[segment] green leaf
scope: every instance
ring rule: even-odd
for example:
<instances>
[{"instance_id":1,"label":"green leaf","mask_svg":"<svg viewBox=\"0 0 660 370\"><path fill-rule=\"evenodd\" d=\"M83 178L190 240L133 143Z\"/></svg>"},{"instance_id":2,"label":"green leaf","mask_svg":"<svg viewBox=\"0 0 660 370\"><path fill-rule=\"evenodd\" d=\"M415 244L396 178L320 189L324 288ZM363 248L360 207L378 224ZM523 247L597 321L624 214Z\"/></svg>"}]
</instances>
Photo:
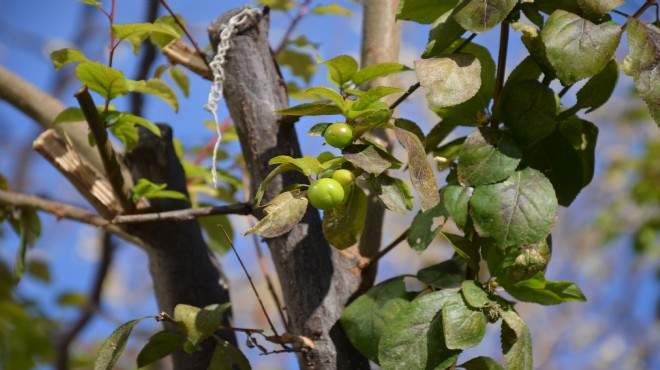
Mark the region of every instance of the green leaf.
<instances>
[{"instance_id":1,"label":"green leaf","mask_svg":"<svg viewBox=\"0 0 660 370\"><path fill-rule=\"evenodd\" d=\"M525 144L530 145L548 136L554 132L556 125L556 101L554 92L548 87L537 81L531 80L526 80L515 84L506 89L502 95L502 116L505 125L511 129L511 134Z\"/></svg>"},{"instance_id":2,"label":"green leaf","mask_svg":"<svg viewBox=\"0 0 660 370\"><path fill-rule=\"evenodd\" d=\"M305 214L308 203L307 197L298 189L285 192L274 198L264 210L266 216L251 228L244 232L243 236L252 233L260 235L267 238L271 238L285 234L295 227L302 219Z\"/></svg>"},{"instance_id":3,"label":"green leaf","mask_svg":"<svg viewBox=\"0 0 660 370\"><path fill-rule=\"evenodd\" d=\"M366 109L372 103L377 101L386 96L393 94L399 93L403 93L406 91L401 89L393 87L381 86L377 86L372 88L358 98L351 107L351 110L356 111L360 111Z\"/></svg>"},{"instance_id":4,"label":"green leaf","mask_svg":"<svg viewBox=\"0 0 660 370\"><path fill-rule=\"evenodd\" d=\"M217 215L215 216L198 218L198 220L207 237L207 244L212 251L219 254L223 254L231 248L229 242L222 231L217 225L222 225L223 228L229 235L230 240L233 239L233 229L229 219L226 215Z\"/></svg>"},{"instance_id":5,"label":"green leaf","mask_svg":"<svg viewBox=\"0 0 660 370\"><path fill-rule=\"evenodd\" d=\"M555 11L559 9L579 15L581 15L582 12L578 4L577 0L534 0L534 4L539 8L539 10L549 15Z\"/></svg>"},{"instance_id":6,"label":"green leaf","mask_svg":"<svg viewBox=\"0 0 660 370\"><path fill-rule=\"evenodd\" d=\"M312 94L327 98L343 111L347 110L346 109L346 105L342 96L337 92L333 89L323 86L319 86L313 87L304 90L305 93Z\"/></svg>"},{"instance_id":7,"label":"green leaf","mask_svg":"<svg viewBox=\"0 0 660 370\"><path fill-rule=\"evenodd\" d=\"M340 55L329 60L320 62L328 67L329 72L328 76L330 81L340 86L351 80L352 77L356 72L358 68L358 63L352 57L345 55Z\"/></svg>"},{"instance_id":8,"label":"green leaf","mask_svg":"<svg viewBox=\"0 0 660 370\"><path fill-rule=\"evenodd\" d=\"M321 173L323 169L321 164L316 157L309 156L305 156L301 158L293 158L289 156L284 155L280 155L271 159L268 163L269 165L284 164L290 164L298 168L299 172L303 173L306 176L310 176Z\"/></svg>"},{"instance_id":9,"label":"green leaf","mask_svg":"<svg viewBox=\"0 0 660 370\"><path fill-rule=\"evenodd\" d=\"M267 184L276 176L282 173L290 171L301 171L298 167L290 163L286 163L279 166L272 170L266 178L259 185L255 194L255 206L260 208L260 204L264 195Z\"/></svg>"},{"instance_id":10,"label":"green leaf","mask_svg":"<svg viewBox=\"0 0 660 370\"><path fill-rule=\"evenodd\" d=\"M379 109L374 111L373 111L363 118L356 123L353 130L353 135L354 139L358 138L362 139L364 133L370 130L378 127L382 127L387 125L394 111L387 109Z\"/></svg>"},{"instance_id":11,"label":"green leaf","mask_svg":"<svg viewBox=\"0 0 660 370\"><path fill-rule=\"evenodd\" d=\"M89 60L85 56L82 51L78 50L65 48L65 49L56 50L50 54L50 58L57 71L65 65L71 63L84 62Z\"/></svg>"},{"instance_id":12,"label":"green leaf","mask_svg":"<svg viewBox=\"0 0 660 370\"><path fill-rule=\"evenodd\" d=\"M543 72L532 56L528 56L519 63L509 75L506 81L505 86L510 84L512 85L518 82L528 80L537 80Z\"/></svg>"},{"instance_id":13,"label":"green leaf","mask_svg":"<svg viewBox=\"0 0 660 370\"><path fill-rule=\"evenodd\" d=\"M354 14L349 10L336 3L333 3L328 5L320 5L313 8L311 12L312 14L327 15L337 15L350 16Z\"/></svg>"},{"instance_id":14,"label":"green leaf","mask_svg":"<svg viewBox=\"0 0 660 370\"><path fill-rule=\"evenodd\" d=\"M322 223L323 232L326 239L332 246L338 249L345 249L358 243L362 234L366 220L367 214L367 199L365 193L360 187L354 186L347 200L341 205L329 211L324 212Z\"/></svg>"},{"instance_id":15,"label":"green leaf","mask_svg":"<svg viewBox=\"0 0 660 370\"><path fill-rule=\"evenodd\" d=\"M323 136L325 132L325 130L333 123L326 122L322 122L324 123L320 123L316 124L309 129L307 133L308 136Z\"/></svg>"},{"instance_id":16,"label":"green leaf","mask_svg":"<svg viewBox=\"0 0 660 370\"><path fill-rule=\"evenodd\" d=\"M386 174L379 174L381 175L371 177L368 179L368 183L373 191L378 197L385 208L401 214L405 214L407 210L412 210L414 203L414 199L407 184L400 179L391 177Z\"/></svg>"},{"instance_id":17,"label":"green leaf","mask_svg":"<svg viewBox=\"0 0 660 370\"><path fill-rule=\"evenodd\" d=\"M483 33L491 29L503 21L512 10L517 3L517 0L465 0L457 8L454 17L459 24L467 30L478 34Z\"/></svg>"},{"instance_id":18,"label":"green leaf","mask_svg":"<svg viewBox=\"0 0 660 370\"><path fill-rule=\"evenodd\" d=\"M443 203L438 203L436 206L426 211L419 211L417 215L414 217L407 235L407 241L411 248L419 253L425 250L440 232L445 219L450 216ZM439 226L434 228L434 219L442 217L443 219Z\"/></svg>"},{"instance_id":19,"label":"green leaf","mask_svg":"<svg viewBox=\"0 0 660 370\"><path fill-rule=\"evenodd\" d=\"M629 54L625 57L622 68L625 73L633 77L637 90L648 106L649 110L657 125L660 125L660 30L656 27L630 18L628 25L628 36Z\"/></svg>"},{"instance_id":20,"label":"green leaf","mask_svg":"<svg viewBox=\"0 0 660 370\"><path fill-rule=\"evenodd\" d=\"M153 95L160 98L173 108L176 111L178 111L178 100L176 94L168 84L161 80L157 79L149 79L151 80L142 81L126 80L128 91Z\"/></svg>"},{"instance_id":21,"label":"green leaf","mask_svg":"<svg viewBox=\"0 0 660 370\"><path fill-rule=\"evenodd\" d=\"M62 123L74 122L78 122L85 121L85 116L80 108L72 107L68 107L59 114L54 120L53 125L56 125Z\"/></svg>"},{"instance_id":22,"label":"green leaf","mask_svg":"<svg viewBox=\"0 0 660 370\"><path fill-rule=\"evenodd\" d=\"M102 4L102 2L101 1L93 0L77 0L79 1L86 4L97 6L101 6Z\"/></svg>"},{"instance_id":23,"label":"green leaf","mask_svg":"<svg viewBox=\"0 0 660 370\"><path fill-rule=\"evenodd\" d=\"M417 136L409 131L396 127L395 131L397 138L402 145L408 152L408 162L411 181L420 196L420 202L422 211L428 210L434 207L441 201L438 193L438 189L432 167L428 161L426 155L423 145Z\"/></svg>"},{"instance_id":24,"label":"green leaf","mask_svg":"<svg viewBox=\"0 0 660 370\"><path fill-rule=\"evenodd\" d=\"M65 292L58 295L57 300L57 304L64 307L68 306L73 307L81 308L89 304L89 297L80 293L70 292Z\"/></svg>"},{"instance_id":25,"label":"green leaf","mask_svg":"<svg viewBox=\"0 0 660 370\"><path fill-rule=\"evenodd\" d=\"M352 145L342 150L342 153L347 160L363 170L374 175L379 175L391 167L392 163L386 158L384 154L379 151L372 145Z\"/></svg>"},{"instance_id":26,"label":"green leaf","mask_svg":"<svg viewBox=\"0 0 660 370\"><path fill-rule=\"evenodd\" d=\"M41 282L46 284L51 282L51 277L50 268L49 264L45 261L41 260L30 260L27 265L27 271L30 276L35 279ZM0 221L2 218L0 215Z\"/></svg>"},{"instance_id":27,"label":"green leaf","mask_svg":"<svg viewBox=\"0 0 660 370\"><path fill-rule=\"evenodd\" d=\"M468 204L469 200L475 188L469 187L465 187L454 185L447 185L442 193L442 201L450 216L454 221L457 227L462 230L465 231L468 221Z\"/></svg>"},{"instance_id":28,"label":"green leaf","mask_svg":"<svg viewBox=\"0 0 660 370\"><path fill-rule=\"evenodd\" d=\"M485 335L488 320L483 310L470 308L465 302L461 294L455 293L447 298L442 306L442 321L447 348L452 349L466 349L471 348L479 344Z\"/></svg>"},{"instance_id":29,"label":"green leaf","mask_svg":"<svg viewBox=\"0 0 660 370\"><path fill-rule=\"evenodd\" d=\"M185 339L183 335L177 331L167 330L158 332L149 338L149 340L139 353L137 359L137 365L139 369L165 357L181 347Z\"/></svg>"},{"instance_id":30,"label":"green leaf","mask_svg":"<svg viewBox=\"0 0 660 370\"><path fill-rule=\"evenodd\" d=\"M179 34L170 28L161 24L151 23L133 23L129 24L112 24L111 30L113 35L119 40L125 40L132 44L133 51L137 56L142 42L148 38L153 33L163 34L173 39L179 38Z\"/></svg>"},{"instance_id":31,"label":"green leaf","mask_svg":"<svg viewBox=\"0 0 660 370\"><path fill-rule=\"evenodd\" d=\"M458 293L450 290L442 290L428 294L416 299L398 314L387 326L380 340L378 351L378 356L382 370L398 370L402 369L411 370L445 369L452 365L457 358L461 351L448 349L444 341L443 326L440 321L439 312L445 302Z\"/></svg>"},{"instance_id":32,"label":"green leaf","mask_svg":"<svg viewBox=\"0 0 660 370\"><path fill-rule=\"evenodd\" d=\"M613 55L618 45L621 35L621 27L616 23L611 21L603 23L597 25L574 14L561 10L557 10L551 15L542 31L541 36L546 48L547 56L562 84L568 85L587 77L593 76L602 70Z\"/></svg>"},{"instance_id":33,"label":"green leaf","mask_svg":"<svg viewBox=\"0 0 660 370\"><path fill-rule=\"evenodd\" d=\"M221 324L226 312L230 306L229 302L224 304L212 304L207 306L202 309L192 306L184 304L177 304L174 309L174 318L184 334L193 345L197 345L206 339L212 336Z\"/></svg>"},{"instance_id":34,"label":"green leaf","mask_svg":"<svg viewBox=\"0 0 660 370\"><path fill-rule=\"evenodd\" d=\"M109 130L112 135L123 143L126 151L131 151L137 144L139 137L138 130L134 123L128 122L119 122L121 123L116 123L109 126Z\"/></svg>"},{"instance_id":35,"label":"green leaf","mask_svg":"<svg viewBox=\"0 0 660 370\"><path fill-rule=\"evenodd\" d=\"M302 78L306 83L310 83L312 78L317 71L318 67L313 58L309 54L293 50L287 48L278 53L276 57L279 65L288 68L294 76Z\"/></svg>"},{"instance_id":36,"label":"green leaf","mask_svg":"<svg viewBox=\"0 0 660 370\"><path fill-rule=\"evenodd\" d=\"M438 289L448 289L460 287L462 282L464 281L467 267L466 261L460 257L456 256L455 257L437 264L418 270L417 277L421 282Z\"/></svg>"},{"instance_id":37,"label":"green leaf","mask_svg":"<svg viewBox=\"0 0 660 370\"><path fill-rule=\"evenodd\" d=\"M259 4L263 6L267 6L274 10L281 10L285 11L290 9L296 6L298 4L294 1L288 0L256 0Z\"/></svg>"},{"instance_id":38,"label":"green leaf","mask_svg":"<svg viewBox=\"0 0 660 370\"><path fill-rule=\"evenodd\" d=\"M401 310L407 307L409 303L408 294L402 277L395 277L373 287L350 304L343 312L341 318L341 324L349 340L357 350L374 362L378 362L378 349L381 337L389 324L397 318Z\"/></svg>"},{"instance_id":39,"label":"green leaf","mask_svg":"<svg viewBox=\"0 0 660 370\"><path fill-rule=\"evenodd\" d=\"M430 58L443 53L456 41L460 39L460 38L466 31L455 19L452 15L456 12L451 10L445 13L434 22L430 30L427 45L423 54L422 53L422 58Z\"/></svg>"},{"instance_id":40,"label":"green leaf","mask_svg":"<svg viewBox=\"0 0 660 370\"><path fill-rule=\"evenodd\" d=\"M608 13L612 10L624 4L624 0L577 0L577 2L584 13L585 17L590 19L596 21Z\"/></svg>"},{"instance_id":41,"label":"green leaf","mask_svg":"<svg viewBox=\"0 0 660 370\"><path fill-rule=\"evenodd\" d=\"M512 139L504 132L500 130L492 128L479 128L470 134L460 150L459 154L457 170L459 181L467 186L477 186L495 183L505 179L511 175L515 170L520 162L522 154Z\"/></svg>"},{"instance_id":42,"label":"green leaf","mask_svg":"<svg viewBox=\"0 0 660 370\"><path fill-rule=\"evenodd\" d=\"M333 104L319 103L304 103L299 105L275 111L275 113L283 115L296 116L310 116L327 115L331 115L342 114L341 109L337 106Z\"/></svg>"},{"instance_id":43,"label":"green leaf","mask_svg":"<svg viewBox=\"0 0 660 370\"><path fill-rule=\"evenodd\" d=\"M372 80L376 78L387 76L392 74L410 70L407 66L397 63L377 63L363 68L357 72L352 76L352 80L355 85L358 86L364 83Z\"/></svg>"},{"instance_id":44,"label":"green leaf","mask_svg":"<svg viewBox=\"0 0 660 370\"><path fill-rule=\"evenodd\" d=\"M470 200L471 214L477 231L482 237L491 238L500 246L525 246L542 240L550 231L553 225L557 207L557 200L551 183L542 173L530 168L516 172L502 183L477 187Z\"/></svg>"},{"instance_id":45,"label":"green leaf","mask_svg":"<svg viewBox=\"0 0 660 370\"><path fill-rule=\"evenodd\" d=\"M507 254L501 264L501 270L497 272L498 282L503 286L508 286L523 280L527 280L535 276L537 273L545 271L548 262L537 250L533 249L518 250L514 249Z\"/></svg>"},{"instance_id":46,"label":"green leaf","mask_svg":"<svg viewBox=\"0 0 660 370\"><path fill-rule=\"evenodd\" d=\"M533 366L532 345L530 332L525 323L514 310L509 309L507 310L499 310L502 317L502 323L501 342L505 365L507 370L532 370Z\"/></svg>"},{"instance_id":47,"label":"green leaf","mask_svg":"<svg viewBox=\"0 0 660 370\"><path fill-rule=\"evenodd\" d=\"M155 135L159 137L161 136L161 132L159 127L155 124L141 117L134 115L130 113L122 112L116 119L115 124L123 124L128 123L137 125L145 128Z\"/></svg>"},{"instance_id":48,"label":"green leaf","mask_svg":"<svg viewBox=\"0 0 660 370\"><path fill-rule=\"evenodd\" d=\"M412 21L424 24L428 24L433 23L436 19L454 8L457 4L459 0L448 0L444 1L430 0L401 0L398 6L396 16L396 20L403 20Z\"/></svg>"},{"instance_id":49,"label":"green leaf","mask_svg":"<svg viewBox=\"0 0 660 370\"><path fill-rule=\"evenodd\" d=\"M431 109L436 109L454 106L467 101L476 95L480 88L481 84L481 63L476 57L470 54L459 54L441 55L432 59L415 61L414 67L421 86L430 89L426 96Z\"/></svg>"},{"instance_id":50,"label":"green leaf","mask_svg":"<svg viewBox=\"0 0 660 370\"><path fill-rule=\"evenodd\" d=\"M80 63L76 68L76 74L79 80L90 89L98 93L106 99L110 99L127 94L129 92L126 78L124 76L123 72L111 68L96 62L86 61Z\"/></svg>"},{"instance_id":51,"label":"green leaf","mask_svg":"<svg viewBox=\"0 0 660 370\"><path fill-rule=\"evenodd\" d=\"M479 271L479 261L480 263L479 247L468 240L465 237L448 233L440 233L452 246L457 254L466 261L469 267L475 271Z\"/></svg>"},{"instance_id":52,"label":"green leaf","mask_svg":"<svg viewBox=\"0 0 660 370\"><path fill-rule=\"evenodd\" d=\"M538 303L544 305L553 305L571 301L583 302L587 299L576 284L568 281L560 281L556 282L550 281L546 281L543 272L538 272L535 276L530 279L521 281L505 287L506 291L512 296L520 301Z\"/></svg>"},{"instance_id":53,"label":"green leaf","mask_svg":"<svg viewBox=\"0 0 660 370\"><path fill-rule=\"evenodd\" d=\"M496 301L490 298L488 292L486 292L481 283L473 280L467 280L462 283L461 288L461 292L467 304L473 308L482 308L491 305L496 304Z\"/></svg>"},{"instance_id":54,"label":"green leaf","mask_svg":"<svg viewBox=\"0 0 660 370\"><path fill-rule=\"evenodd\" d=\"M168 198L182 200L187 201L188 199L186 195L178 191L166 190L167 184L155 184L145 178L141 178L134 186L132 190L133 196L132 195L133 200L137 200L142 197L151 198Z\"/></svg>"},{"instance_id":55,"label":"green leaf","mask_svg":"<svg viewBox=\"0 0 660 370\"><path fill-rule=\"evenodd\" d=\"M94 370L112 370L114 366L120 357L125 347L132 330L134 326L144 319L153 317L152 316L149 316L138 319L132 320L123 324L113 331L113 333L104 341L99 350L94 366Z\"/></svg>"},{"instance_id":56,"label":"green leaf","mask_svg":"<svg viewBox=\"0 0 660 370\"><path fill-rule=\"evenodd\" d=\"M187 75L180 69L174 66L168 69L168 73L169 75L186 98L189 97L190 85L189 79Z\"/></svg>"},{"instance_id":57,"label":"green leaf","mask_svg":"<svg viewBox=\"0 0 660 370\"><path fill-rule=\"evenodd\" d=\"M34 209L24 208L15 209L9 219L9 222L13 229L19 236L19 246L16 253L14 272L14 282L17 283L21 280L22 276L25 271L25 259L28 247L34 245L34 244L41 234L42 229L40 220L37 213Z\"/></svg>"},{"instance_id":58,"label":"green leaf","mask_svg":"<svg viewBox=\"0 0 660 370\"><path fill-rule=\"evenodd\" d=\"M582 164L582 183L583 187L590 183L594 175L595 159L595 149L599 131L596 125L588 121L579 119L574 116L572 116L561 122L559 126L559 130L564 137L568 140L580 156Z\"/></svg>"},{"instance_id":59,"label":"green leaf","mask_svg":"<svg viewBox=\"0 0 660 370\"><path fill-rule=\"evenodd\" d=\"M211 358L208 370L250 370L251 368L248 360L242 352L236 347L230 343L216 337L216 344L215 349Z\"/></svg>"},{"instance_id":60,"label":"green leaf","mask_svg":"<svg viewBox=\"0 0 660 370\"><path fill-rule=\"evenodd\" d=\"M514 22L512 25L513 30L517 32L522 32L521 40L529 52L530 56L534 60L545 76L549 79L556 79L556 73L554 68L548 59L545 44L544 44L537 28L528 24L520 22Z\"/></svg>"},{"instance_id":61,"label":"green leaf","mask_svg":"<svg viewBox=\"0 0 660 370\"><path fill-rule=\"evenodd\" d=\"M467 370L507 370L495 360L489 357L479 356L468 361L458 366L458 367L463 368Z\"/></svg>"},{"instance_id":62,"label":"green leaf","mask_svg":"<svg viewBox=\"0 0 660 370\"><path fill-rule=\"evenodd\" d=\"M577 102L575 106L570 109L570 111L576 111L579 109L587 109L586 113L590 113L607 102L612 94L618 80L619 72L618 65L615 59L611 59L608 63L601 71L590 79L577 93Z\"/></svg>"}]
</instances>

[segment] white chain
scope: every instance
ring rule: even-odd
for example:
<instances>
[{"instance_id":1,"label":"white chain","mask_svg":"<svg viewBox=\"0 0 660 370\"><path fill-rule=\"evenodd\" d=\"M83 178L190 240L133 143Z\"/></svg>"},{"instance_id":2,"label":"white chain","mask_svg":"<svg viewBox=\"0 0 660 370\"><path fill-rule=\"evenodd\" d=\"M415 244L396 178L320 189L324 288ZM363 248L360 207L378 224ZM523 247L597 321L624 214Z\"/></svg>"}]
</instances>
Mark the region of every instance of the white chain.
<instances>
[{"instance_id":1,"label":"white chain","mask_svg":"<svg viewBox=\"0 0 660 370\"><path fill-rule=\"evenodd\" d=\"M204 109L210 112L213 116L217 135L217 139L214 146L212 160L212 176L214 185L217 189L217 173L216 168L217 154L222 138L222 134L217 113L218 104L223 97L223 87L225 80L224 66L226 61L226 55L228 51L232 46L232 37L236 34L239 27L249 21L255 19L261 14L261 10L248 6L239 13L231 17L229 21L222 30L219 36L219 42L217 48L217 52L213 59L209 64L213 75L213 83L209 95L207 104L204 105Z\"/></svg>"}]
</instances>

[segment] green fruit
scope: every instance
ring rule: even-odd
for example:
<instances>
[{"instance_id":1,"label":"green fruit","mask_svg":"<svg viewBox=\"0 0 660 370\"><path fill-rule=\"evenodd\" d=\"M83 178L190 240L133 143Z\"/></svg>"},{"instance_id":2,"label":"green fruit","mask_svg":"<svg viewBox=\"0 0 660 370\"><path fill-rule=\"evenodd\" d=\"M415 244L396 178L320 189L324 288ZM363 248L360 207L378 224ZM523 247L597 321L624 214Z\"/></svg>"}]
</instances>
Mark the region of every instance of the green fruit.
<instances>
[{"instance_id":1,"label":"green fruit","mask_svg":"<svg viewBox=\"0 0 660 370\"><path fill-rule=\"evenodd\" d=\"M351 171L344 169L340 169L335 171L334 171L332 175L332 179L338 182L343 186L349 185L352 184L355 179L355 176L352 171Z\"/></svg>"},{"instance_id":2,"label":"green fruit","mask_svg":"<svg viewBox=\"0 0 660 370\"><path fill-rule=\"evenodd\" d=\"M329 210L341 204L344 199L345 192L341 184L335 180L328 178L322 178L312 183L309 188L307 196L311 204L318 209Z\"/></svg>"},{"instance_id":3,"label":"green fruit","mask_svg":"<svg viewBox=\"0 0 660 370\"><path fill-rule=\"evenodd\" d=\"M318 155L317 158L320 163L324 163L335 158L335 155L332 153L328 151L325 151Z\"/></svg>"},{"instance_id":4,"label":"green fruit","mask_svg":"<svg viewBox=\"0 0 660 370\"><path fill-rule=\"evenodd\" d=\"M349 145L353 142L353 131L351 126L345 123L334 123L327 128L324 134L325 139L328 144L334 147L342 149Z\"/></svg>"},{"instance_id":5,"label":"green fruit","mask_svg":"<svg viewBox=\"0 0 660 370\"><path fill-rule=\"evenodd\" d=\"M322 174L322 178L332 178L332 177L334 173L334 171L328 171Z\"/></svg>"},{"instance_id":6,"label":"green fruit","mask_svg":"<svg viewBox=\"0 0 660 370\"><path fill-rule=\"evenodd\" d=\"M184 343L183 348L186 353L191 354L195 353L197 350L196 346L193 343L188 340L187 339Z\"/></svg>"}]
</instances>

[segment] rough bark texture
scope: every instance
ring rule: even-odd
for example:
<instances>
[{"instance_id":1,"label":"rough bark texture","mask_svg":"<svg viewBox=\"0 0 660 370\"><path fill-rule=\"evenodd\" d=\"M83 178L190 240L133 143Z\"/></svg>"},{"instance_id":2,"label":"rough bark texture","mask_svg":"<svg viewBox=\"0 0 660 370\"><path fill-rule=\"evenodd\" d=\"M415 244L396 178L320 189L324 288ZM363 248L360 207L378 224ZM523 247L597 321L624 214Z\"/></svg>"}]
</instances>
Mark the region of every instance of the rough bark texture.
<instances>
[{"instance_id":1,"label":"rough bark texture","mask_svg":"<svg viewBox=\"0 0 660 370\"><path fill-rule=\"evenodd\" d=\"M348 299L358 288L361 279L353 273L358 261L343 254L328 245L323 236L319 214L310 206L308 211L300 224L286 235L266 240L281 282L290 329L293 334L306 336L314 341L316 349L301 354L299 358L301 369L333 370L340 369L369 369L368 361L354 350L346 338L338 320ZM287 97L285 87L269 48L267 37L269 23L267 15L256 21L247 23L234 38L225 67L227 78L224 88L226 101L237 130L251 179L252 192L273 168L267 164L269 159L279 155L300 156L300 148L294 128L290 125L278 122L278 117L273 111L287 106ZM294 182L303 183L307 180L300 175L287 175L274 180L268 188L265 199L271 199L287 185ZM241 9L237 9L220 17L211 27L210 34L213 44L217 46L218 29Z\"/></svg>"},{"instance_id":2,"label":"rough bark texture","mask_svg":"<svg viewBox=\"0 0 660 370\"><path fill-rule=\"evenodd\" d=\"M401 35L401 24L394 19L399 0L364 0L363 31L361 65L363 67L374 64L388 62L398 62L399 58ZM376 196L370 194L368 198L368 216L359 247L360 255L369 259L377 253L381 244L385 209L379 201ZM364 292L373 285L376 277L378 264L374 263L362 272L362 281L360 292ZM376 86L386 86L401 87L397 75L391 75L370 81L362 86L365 90ZM374 135L381 140L385 146L391 149L396 140L391 133L383 129L373 131ZM396 96L390 96L384 100L391 104Z\"/></svg>"},{"instance_id":3,"label":"rough bark texture","mask_svg":"<svg viewBox=\"0 0 660 370\"><path fill-rule=\"evenodd\" d=\"M176 305L181 303L199 307L203 307L211 304L229 302L229 294L226 283L217 263L212 257L202 236L200 225L196 219L186 221L168 221L138 224L127 228L147 243L146 250L149 257L149 269L152 277L157 300L161 310L172 314ZM172 131L169 126L160 124L162 137L157 137L145 129L141 129L139 144L126 156L130 169L135 180L145 178L155 183L168 183L168 189L188 194L184 171L174 151L172 143ZM207 369L214 346L213 340L203 343L203 350L191 356L180 351L173 356L174 369ZM148 212L160 212L191 207L190 202L164 198L150 200L151 205ZM226 340L235 343L235 336L231 333L218 333Z\"/></svg>"}]
</instances>

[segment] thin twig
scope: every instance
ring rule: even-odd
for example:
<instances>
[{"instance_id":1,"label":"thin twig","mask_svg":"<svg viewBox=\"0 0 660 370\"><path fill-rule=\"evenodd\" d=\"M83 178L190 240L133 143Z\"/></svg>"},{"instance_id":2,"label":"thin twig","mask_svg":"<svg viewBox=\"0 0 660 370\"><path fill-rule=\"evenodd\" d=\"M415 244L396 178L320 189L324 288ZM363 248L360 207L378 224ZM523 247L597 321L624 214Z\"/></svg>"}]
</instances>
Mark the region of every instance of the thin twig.
<instances>
[{"instance_id":1,"label":"thin twig","mask_svg":"<svg viewBox=\"0 0 660 370\"><path fill-rule=\"evenodd\" d=\"M410 229L406 229L402 234L390 243L387 247L380 251L364 265L361 266L362 270L366 269L372 265L376 263L384 256L392 250L407 238L408 233Z\"/></svg>"},{"instance_id":2,"label":"thin twig","mask_svg":"<svg viewBox=\"0 0 660 370\"><path fill-rule=\"evenodd\" d=\"M154 213L123 215L116 216L111 222L115 224L142 223L148 222L171 221L180 221L189 220L201 217L217 215L235 214L242 215L247 215L252 213L253 209L252 204L248 203L239 203L230 205L210 207L204 207L192 208Z\"/></svg>"},{"instance_id":3,"label":"thin twig","mask_svg":"<svg viewBox=\"0 0 660 370\"><path fill-rule=\"evenodd\" d=\"M89 126L96 143L105 171L107 177L119 202L126 213L131 213L135 208L134 204L130 201L130 190L125 187L124 179L118 161L111 143L108 137L105 123L102 119L86 86L82 86L74 95L78 102Z\"/></svg>"},{"instance_id":4,"label":"thin twig","mask_svg":"<svg viewBox=\"0 0 660 370\"><path fill-rule=\"evenodd\" d=\"M4 204L16 206L28 207L43 211L54 215L59 218L65 218L78 221L83 223L102 228L109 232L121 237L126 240L139 246L144 246L142 240L126 232L116 225L112 225L109 221L97 215L82 209L61 203L30 195L8 191L0 190L0 204Z\"/></svg>"},{"instance_id":5,"label":"thin twig","mask_svg":"<svg viewBox=\"0 0 660 370\"><path fill-rule=\"evenodd\" d=\"M249 273L235 247L232 240L229 236L226 231L222 225L218 225L223 232L226 238L238 260L244 272L259 303L269 325L274 335L279 336L277 331L269 316L264 304L258 292ZM288 347L282 344L283 349L288 349Z\"/></svg>"},{"instance_id":6,"label":"thin twig","mask_svg":"<svg viewBox=\"0 0 660 370\"><path fill-rule=\"evenodd\" d=\"M62 336L57 348L57 357L55 367L59 370L69 370L69 348L79 334L87 325L98 310L100 306L103 285L111 265L113 259L115 248L110 236L105 230L100 231L101 256L91 290L89 294L89 301L83 309L79 317Z\"/></svg>"},{"instance_id":7,"label":"thin twig","mask_svg":"<svg viewBox=\"0 0 660 370\"><path fill-rule=\"evenodd\" d=\"M616 14L627 18L632 17L629 14L619 11L615 9L616 10L612 10L612 12Z\"/></svg>"},{"instance_id":8,"label":"thin twig","mask_svg":"<svg viewBox=\"0 0 660 370\"><path fill-rule=\"evenodd\" d=\"M657 5L657 0L647 0L645 4L644 4L633 14L632 18L634 19L638 19L646 10L652 6ZM627 21L621 28L623 32L624 31L626 30L628 23Z\"/></svg>"},{"instance_id":9,"label":"thin twig","mask_svg":"<svg viewBox=\"0 0 660 370\"><path fill-rule=\"evenodd\" d=\"M142 53L135 79L136 81L146 80L151 69L157 57L157 49L152 43L148 42L142 45ZM137 116L142 116L142 111L144 98L144 94L131 94L131 113ZM159 4L156 0L151 0L147 2L145 22L154 22L158 16Z\"/></svg>"},{"instance_id":10,"label":"thin twig","mask_svg":"<svg viewBox=\"0 0 660 370\"><path fill-rule=\"evenodd\" d=\"M300 6L296 15L292 20L287 29L278 46L274 51L274 53L276 56L283 50L286 45L286 42L298 24L307 14L308 9L311 2L311 0L305 0Z\"/></svg>"},{"instance_id":11,"label":"thin twig","mask_svg":"<svg viewBox=\"0 0 660 370\"><path fill-rule=\"evenodd\" d=\"M564 96L569 90L573 85L574 84L570 84L568 85L563 87L561 91L558 94L558 95L560 98Z\"/></svg>"},{"instance_id":12,"label":"thin twig","mask_svg":"<svg viewBox=\"0 0 660 370\"><path fill-rule=\"evenodd\" d=\"M504 76L506 69L506 64L508 48L509 30L509 24L507 21L503 21L501 24L499 48L498 57L498 61L496 78L494 94L493 106L497 105L504 83Z\"/></svg>"},{"instance_id":13,"label":"thin twig","mask_svg":"<svg viewBox=\"0 0 660 370\"><path fill-rule=\"evenodd\" d=\"M205 63L210 71L211 69L210 64L206 57L206 55L201 49L195 40L189 32L185 26L179 19L178 17L169 6L165 0L159 0L160 2L166 9L173 18L179 27L181 27L184 32L192 44L196 51Z\"/></svg>"}]
</instances>

